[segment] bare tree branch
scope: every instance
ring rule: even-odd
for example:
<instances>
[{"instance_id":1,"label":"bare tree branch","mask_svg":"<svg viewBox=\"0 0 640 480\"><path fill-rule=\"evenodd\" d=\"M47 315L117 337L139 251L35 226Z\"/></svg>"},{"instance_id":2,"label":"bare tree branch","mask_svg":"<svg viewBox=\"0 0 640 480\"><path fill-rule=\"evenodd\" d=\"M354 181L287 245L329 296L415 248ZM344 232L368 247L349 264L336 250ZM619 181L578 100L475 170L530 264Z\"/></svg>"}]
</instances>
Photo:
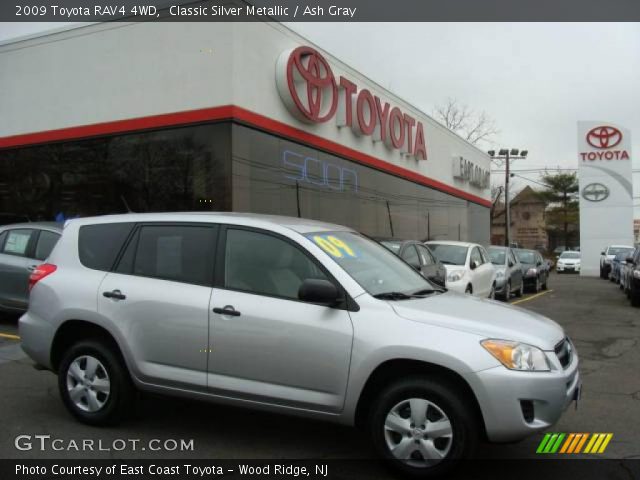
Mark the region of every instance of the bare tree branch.
<instances>
[{"instance_id":1,"label":"bare tree branch","mask_svg":"<svg viewBox=\"0 0 640 480\"><path fill-rule=\"evenodd\" d=\"M494 120L487 115L486 112L475 112L466 105L459 105L456 99L448 98L443 105L436 106L434 110L434 115L435 119L451 130L455 132L473 144L483 141L488 142L492 136L496 135L499 131L496 126Z\"/></svg>"}]
</instances>

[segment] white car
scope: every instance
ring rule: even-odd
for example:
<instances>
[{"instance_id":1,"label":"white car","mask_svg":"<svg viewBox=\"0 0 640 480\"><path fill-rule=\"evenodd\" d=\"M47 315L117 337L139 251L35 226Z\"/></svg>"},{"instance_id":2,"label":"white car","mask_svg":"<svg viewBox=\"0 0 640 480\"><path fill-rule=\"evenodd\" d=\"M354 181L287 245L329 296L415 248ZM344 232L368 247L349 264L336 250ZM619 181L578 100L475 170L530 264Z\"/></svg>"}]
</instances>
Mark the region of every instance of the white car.
<instances>
[{"instance_id":1,"label":"white car","mask_svg":"<svg viewBox=\"0 0 640 480\"><path fill-rule=\"evenodd\" d=\"M623 245L611 245L601 252L600 263L600 278L604 279L608 279L611 271L612 262L616 254L617 254L621 251L628 250L632 250L635 248L633 246Z\"/></svg>"},{"instance_id":2,"label":"white car","mask_svg":"<svg viewBox=\"0 0 640 480\"><path fill-rule=\"evenodd\" d=\"M564 251L559 257L556 265L556 269L557 273L572 272L580 273L581 263L581 256L580 252L576 251Z\"/></svg>"},{"instance_id":3,"label":"white car","mask_svg":"<svg viewBox=\"0 0 640 480\"><path fill-rule=\"evenodd\" d=\"M496 271L485 249L479 244L455 241L446 241L429 241L424 243L429 247L436 257L445 267L447 271L446 285L448 289L481 297L488 297L493 299L495 295L496 279Z\"/></svg>"}]
</instances>

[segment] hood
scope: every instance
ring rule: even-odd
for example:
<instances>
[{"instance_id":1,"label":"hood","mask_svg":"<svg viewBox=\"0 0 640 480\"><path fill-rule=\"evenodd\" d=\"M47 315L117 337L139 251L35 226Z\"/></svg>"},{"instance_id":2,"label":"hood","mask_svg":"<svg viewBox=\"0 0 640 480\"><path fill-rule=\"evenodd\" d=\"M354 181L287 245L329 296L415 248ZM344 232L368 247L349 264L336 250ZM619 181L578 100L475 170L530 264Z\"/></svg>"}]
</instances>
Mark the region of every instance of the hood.
<instances>
[{"instance_id":1,"label":"hood","mask_svg":"<svg viewBox=\"0 0 640 480\"><path fill-rule=\"evenodd\" d=\"M414 299L389 302L399 316L408 320L473 333L482 337L518 341L536 346L545 350L553 350L554 346L563 339L565 335L562 328L555 322L539 314L506 304L452 292L430 296L423 299Z\"/></svg>"}]
</instances>

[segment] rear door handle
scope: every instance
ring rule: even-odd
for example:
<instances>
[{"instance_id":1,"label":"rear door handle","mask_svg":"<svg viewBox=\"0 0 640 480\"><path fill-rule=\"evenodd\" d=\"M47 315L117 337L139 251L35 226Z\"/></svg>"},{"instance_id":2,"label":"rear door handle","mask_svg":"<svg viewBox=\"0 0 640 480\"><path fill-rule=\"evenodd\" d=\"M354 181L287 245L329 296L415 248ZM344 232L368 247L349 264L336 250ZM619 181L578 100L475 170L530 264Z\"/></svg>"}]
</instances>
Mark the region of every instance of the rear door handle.
<instances>
[{"instance_id":1,"label":"rear door handle","mask_svg":"<svg viewBox=\"0 0 640 480\"><path fill-rule=\"evenodd\" d=\"M217 308L213 308L213 312L219 314L231 316L240 316L241 312L237 311L233 306L229 305L226 306L222 308L215 307Z\"/></svg>"},{"instance_id":2,"label":"rear door handle","mask_svg":"<svg viewBox=\"0 0 640 480\"><path fill-rule=\"evenodd\" d=\"M121 291L116 289L117 290L103 292L103 296L107 298L118 300L122 300L126 299L126 295L122 294L122 292Z\"/></svg>"}]
</instances>

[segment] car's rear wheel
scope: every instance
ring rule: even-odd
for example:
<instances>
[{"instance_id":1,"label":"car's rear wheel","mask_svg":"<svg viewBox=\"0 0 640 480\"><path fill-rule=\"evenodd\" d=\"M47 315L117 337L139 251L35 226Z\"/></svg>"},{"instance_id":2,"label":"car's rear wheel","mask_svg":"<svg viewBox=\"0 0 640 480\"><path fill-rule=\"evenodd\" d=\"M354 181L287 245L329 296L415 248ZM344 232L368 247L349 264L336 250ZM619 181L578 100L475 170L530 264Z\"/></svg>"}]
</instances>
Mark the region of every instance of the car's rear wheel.
<instances>
[{"instance_id":1,"label":"car's rear wheel","mask_svg":"<svg viewBox=\"0 0 640 480\"><path fill-rule=\"evenodd\" d=\"M107 425L114 424L121 420L132 405L134 388L125 366L117 354L101 342L92 340L77 342L65 353L61 362L58 373L58 387L64 403L67 408L78 420L91 425Z\"/></svg>"},{"instance_id":2,"label":"car's rear wheel","mask_svg":"<svg viewBox=\"0 0 640 480\"><path fill-rule=\"evenodd\" d=\"M632 306L635 307L640 307L640 291L637 290L632 287L630 290L629 295L630 301Z\"/></svg>"},{"instance_id":3,"label":"car's rear wheel","mask_svg":"<svg viewBox=\"0 0 640 480\"><path fill-rule=\"evenodd\" d=\"M431 377L413 376L392 384L382 391L372 407L369 419L370 431L374 446L379 455L402 473L425 477L433 475L440 475L451 466L451 460L466 458L472 455L480 435L480 428L474 409L454 387L444 380L440 381Z\"/></svg>"}]
</instances>

